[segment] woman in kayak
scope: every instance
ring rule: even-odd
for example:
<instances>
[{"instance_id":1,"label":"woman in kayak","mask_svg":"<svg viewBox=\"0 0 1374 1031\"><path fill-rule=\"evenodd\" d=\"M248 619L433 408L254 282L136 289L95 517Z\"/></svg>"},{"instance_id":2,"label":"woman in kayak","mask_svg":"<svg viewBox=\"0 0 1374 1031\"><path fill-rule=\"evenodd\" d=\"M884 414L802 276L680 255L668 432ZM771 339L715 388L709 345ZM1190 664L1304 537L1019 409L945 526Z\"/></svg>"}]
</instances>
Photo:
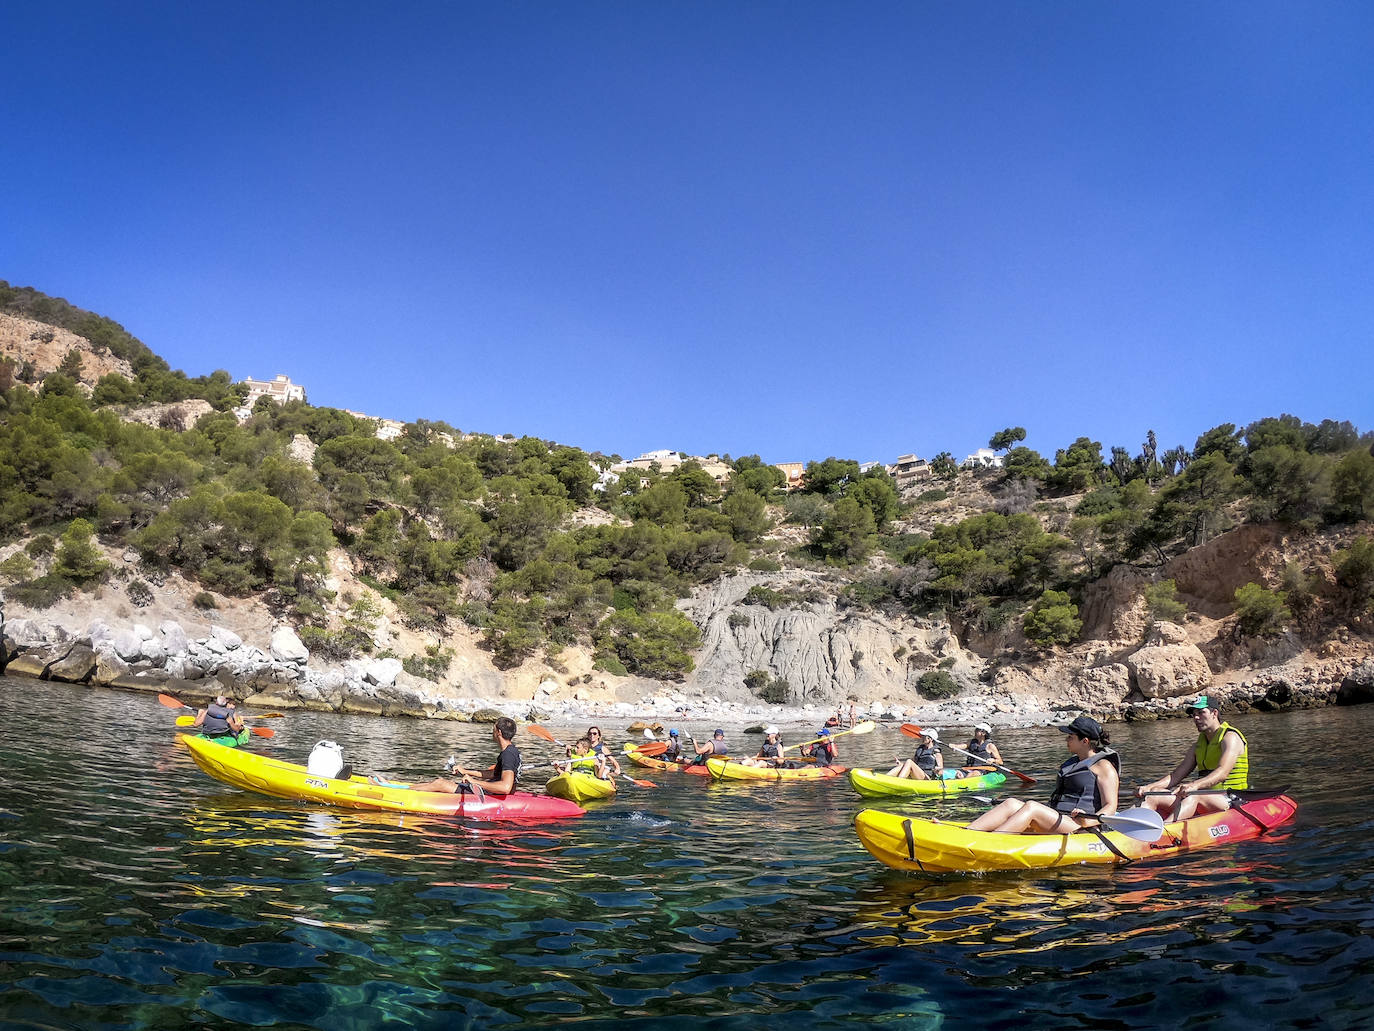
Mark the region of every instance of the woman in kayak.
<instances>
[{"instance_id":1,"label":"woman in kayak","mask_svg":"<svg viewBox=\"0 0 1374 1031\"><path fill-rule=\"evenodd\" d=\"M479 788L482 792L503 796L511 794L515 791L522 764L520 752L513 744L516 727L514 720L504 716L497 719L492 729L492 737L499 751L496 761L490 772L490 777L484 776L485 771L473 770L460 766L454 766L461 779L455 780L440 777L428 782L409 785L413 791L457 792L466 789Z\"/></svg>"},{"instance_id":2,"label":"woman in kayak","mask_svg":"<svg viewBox=\"0 0 1374 1031\"><path fill-rule=\"evenodd\" d=\"M219 694L216 699L198 712L193 721L193 725L200 728L202 736L209 738L236 737L244 731L244 725L237 715L234 703L224 694Z\"/></svg>"},{"instance_id":3,"label":"woman in kayak","mask_svg":"<svg viewBox=\"0 0 1374 1031\"><path fill-rule=\"evenodd\" d=\"M593 726L588 728L586 738L590 743L591 753L597 757L595 768L596 775L602 779L609 780L613 779L612 774L619 775L621 770L618 762L605 742L599 727Z\"/></svg>"},{"instance_id":4,"label":"woman in kayak","mask_svg":"<svg viewBox=\"0 0 1374 1031\"><path fill-rule=\"evenodd\" d=\"M964 767L1003 765L1004 761L996 745L990 740L992 729L986 722L975 725L974 733L967 746L966 752L971 753L966 759Z\"/></svg>"},{"instance_id":5,"label":"woman in kayak","mask_svg":"<svg viewBox=\"0 0 1374 1031\"><path fill-rule=\"evenodd\" d=\"M888 772L888 776L922 780L939 779L943 766L943 758L939 748L939 731L933 728L923 728L915 751L911 759L900 761Z\"/></svg>"},{"instance_id":6,"label":"woman in kayak","mask_svg":"<svg viewBox=\"0 0 1374 1031\"><path fill-rule=\"evenodd\" d=\"M1008 798L969 824L969 830L1015 833L1031 832L1068 834L1097 823L1096 815L1114 814L1117 809L1120 761L1118 753L1108 747L1110 738L1097 721L1088 716L1079 716L1071 724L1057 728L1066 735L1066 748L1072 755L1060 765L1055 788L1048 805L1036 801Z\"/></svg>"}]
</instances>

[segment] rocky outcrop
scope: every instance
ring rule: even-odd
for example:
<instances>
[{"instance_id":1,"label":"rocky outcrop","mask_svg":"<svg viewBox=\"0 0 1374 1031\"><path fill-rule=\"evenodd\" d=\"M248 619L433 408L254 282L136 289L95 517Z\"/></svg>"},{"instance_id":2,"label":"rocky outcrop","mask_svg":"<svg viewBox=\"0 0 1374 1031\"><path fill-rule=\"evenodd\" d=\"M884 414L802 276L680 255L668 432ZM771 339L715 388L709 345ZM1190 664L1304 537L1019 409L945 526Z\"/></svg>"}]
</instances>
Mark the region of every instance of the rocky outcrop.
<instances>
[{"instance_id":1,"label":"rocky outcrop","mask_svg":"<svg viewBox=\"0 0 1374 1031\"><path fill-rule=\"evenodd\" d=\"M1120 564L1085 588L1080 614L1083 625L1081 636L1084 640L1135 642L1141 641L1149 624L1144 597L1144 589L1152 580L1148 574L1130 565Z\"/></svg>"},{"instance_id":2,"label":"rocky outcrop","mask_svg":"<svg viewBox=\"0 0 1374 1031\"><path fill-rule=\"evenodd\" d=\"M1343 706L1374 703L1374 659L1365 661L1343 679L1336 693L1335 704Z\"/></svg>"},{"instance_id":3,"label":"rocky outcrop","mask_svg":"<svg viewBox=\"0 0 1374 1031\"><path fill-rule=\"evenodd\" d=\"M887 617L838 606L833 585L826 585L824 575L803 571L789 571L777 574L747 573L721 579L679 606L702 628L702 644L697 657L697 668L689 683L699 691L738 701L753 698L743 681L744 672L761 671L788 683L792 703L838 704L849 698L915 697L919 676L938 665L964 684L972 684L981 672L982 662L962 649L947 623ZM753 587L766 588L773 605L744 603Z\"/></svg>"},{"instance_id":4,"label":"rocky outcrop","mask_svg":"<svg viewBox=\"0 0 1374 1031\"><path fill-rule=\"evenodd\" d=\"M1201 650L1189 642L1186 630L1173 623L1155 623L1146 638L1146 644L1126 658L1133 688L1147 699L1162 698L1201 692L1212 680L1212 672Z\"/></svg>"}]
</instances>

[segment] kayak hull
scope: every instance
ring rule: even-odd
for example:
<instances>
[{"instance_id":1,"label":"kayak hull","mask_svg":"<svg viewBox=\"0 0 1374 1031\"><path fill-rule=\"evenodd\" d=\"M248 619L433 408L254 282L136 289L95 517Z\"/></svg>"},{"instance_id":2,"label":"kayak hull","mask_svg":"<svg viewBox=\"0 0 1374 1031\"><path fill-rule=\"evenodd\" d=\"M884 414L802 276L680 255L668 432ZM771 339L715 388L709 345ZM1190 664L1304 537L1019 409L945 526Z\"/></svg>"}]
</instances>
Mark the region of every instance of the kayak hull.
<instances>
[{"instance_id":1,"label":"kayak hull","mask_svg":"<svg viewBox=\"0 0 1374 1031\"><path fill-rule=\"evenodd\" d=\"M724 758L711 757L706 760L706 767L711 776L717 780L782 782L823 780L843 775L847 771L845 766L808 766L796 769L749 766Z\"/></svg>"},{"instance_id":2,"label":"kayak hull","mask_svg":"<svg viewBox=\"0 0 1374 1031\"><path fill-rule=\"evenodd\" d=\"M546 782L546 792L553 797L569 800L580 805L589 801L611 798L616 795L616 784L612 781L604 780L592 774L573 771L555 775Z\"/></svg>"},{"instance_id":3,"label":"kayak hull","mask_svg":"<svg viewBox=\"0 0 1374 1031\"><path fill-rule=\"evenodd\" d=\"M969 831L962 824L937 822L864 808L855 816L854 825L862 844L878 860L891 868L912 873L934 873L1037 869L1087 864L1111 865L1140 860L1166 858L1188 851L1251 839L1290 821L1297 811L1297 803L1287 795L1279 794L1243 802L1224 812L1204 814L1185 821L1166 824L1163 835L1155 842L1142 842L1117 832L1079 833L1071 835L1015 834Z\"/></svg>"},{"instance_id":4,"label":"kayak hull","mask_svg":"<svg viewBox=\"0 0 1374 1031\"><path fill-rule=\"evenodd\" d=\"M668 761L645 755L633 747L626 745L624 752L629 760L639 766L650 769L663 770L674 770L692 775L709 776L708 770L702 765L690 766L684 763Z\"/></svg>"},{"instance_id":5,"label":"kayak hull","mask_svg":"<svg viewBox=\"0 0 1374 1031\"><path fill-rule=\"evenodd\" d=\"M310 774L306 767L241 749L228 748L201 737L186 735L181 737L199 768L211 777L229 785L273 797L314 802L346 808L417 813L486 821L513 820L535 821L582 816L586 811L569 800L516 792L509 796L414 791L404 787L374 785L366 777L326 778Z\"/></svg>"},{"instance_id":6,"label":"kayak hull","mask_svg":"<svg viewBox=\"0 0 1374 1031\"><path fill-rule=\"evenodd\" d=\"M1003 784L1006 779L1005 775L995 771L986 774L957 778L952 775L955 771L944 771L951 776L938 779L920 780L891 776L866 769L851 769L848 773L850 784L858 794L864 797L917 796L928 797L941 797L957 793L994 788Z\"/></svg>"}]
</instances>

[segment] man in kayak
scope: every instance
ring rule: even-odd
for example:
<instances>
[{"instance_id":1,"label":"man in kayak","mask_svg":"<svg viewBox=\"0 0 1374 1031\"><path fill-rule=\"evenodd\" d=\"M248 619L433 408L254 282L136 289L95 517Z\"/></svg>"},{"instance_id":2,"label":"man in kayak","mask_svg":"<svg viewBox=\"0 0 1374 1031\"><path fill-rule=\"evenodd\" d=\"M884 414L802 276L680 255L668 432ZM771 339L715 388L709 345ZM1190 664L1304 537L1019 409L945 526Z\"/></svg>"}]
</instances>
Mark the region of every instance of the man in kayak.
<instances>
[{"instance_id":1,"label":"man in kayak","mask_svg":"<svg viewBox=\"0 0 1374 1031\"><path fill-rule=\"evenodd\" d=\"M714 756L724 757L728 755L728 749L725 743L725 732L721 729L717 728L713 733L712 739L700 744L694 737L690 738L697 755L687 764L694 766L704 765L707 758Z\"/></svg>"},{"instance_id":2,"label":"man in kayak","mask_svg":"<svg viewBox=\"0 0 1374 1031\"><path fill-rule=\"evenodd\" d=\"M208 738L236 737L242 734L245 726L235 712L235 705L226 695L221 693L206 708L199 710L192 724L201 729L201 734Z\"/></svg>"},{"instance_id":3,"label":"man in kayak","mask_svg":"<svg viewBox=\"0 0 1374 1031\"><path fill-rule=\"evenodd\" d=\"M987 722L976 724L974 733L967 746L966 751L972 754L966 758L964 766L968 767L989 766L990 764L1003 765L1004 761L997 746L990 741L992 729Z\"/></svg>"},{"instance_id":4,"label":"man in kayak","mask_svg":"<svg viewBox=\"0 0 1374 1031\"><path fill-rule=\"evenodd\" d=\"M1060 765L1055 789L1047 805L1037 801L1008 798L966 826L968 830L1010 833L1070 833L1098 824L1096 816L1116 813L1119 784L1119 754L1109 748L1109 736L1097 721L1087 716L1079 716L1071 724L1057 728L1066 735L1066 749L1072 754Z\"/></svg>"},{"instance_id":5,"label":"man in kayak","mask_svg":"<svg viewBox=\"0 0 1374 1031\"><path fill-rule=\"evenodd\" d=\"M939 731L934 728L923 728L915 751L912 758L898 762L888 773L889 776L921 780L938 780L943 769L943 758L939 748Z\"/></svg>"},{"instance_id":6,"label":"man in kayak","mask_svg":"<svg viewBox=\"0 0 1374 1031\"><path fill-rule=\"evenodd\" d=\"M828 726L822 728L817 735L819 739L810 748L810 753L814 758L817 766L828 766L836 764L839 760L838 749L830 738L831 730Z\"/></svg>"},{"instance_id":7,"label":"man in kayak","mask_svg":"<svg viewBox=\"0 0 1374 1031\"><path fill-rule=\"evenodd\" d=\"M504 716L497 719L492 729L492 737L499 750L496 761L490 772L490 777L484 776L485 771L469 769L460 765L454 768L460 779L454 780L440 777L428 782L409 785L412 790L444 792L479 789L484 793L505 796L515 792L521 768L521 754L512 742L517 729L514 720Z\"/></svg>"},{"instance_id":8,"label":"man in kayak","mask_svg":"<svg viewBox=\"0 0 1374 1031\"><path fill-rule=\"evenodd\" d=\"M1170 816L1173 820L1185 820L1199 813L1222 811L1230 808L1230 797L1223 791L1203 792L1217 788L1243 790L1248 788L1248 743L1240 731L1220 719L1218 703L1204 694L1188 706L1187 710L1199 732L1193 748L1167 776L1137 788L1137 796L1144 799L1143 805ZM1191 783L1183 782L1195 769L1199 777ZM1157 792L1167 793L1146 797Z\"/></svg>"}]
</instances>

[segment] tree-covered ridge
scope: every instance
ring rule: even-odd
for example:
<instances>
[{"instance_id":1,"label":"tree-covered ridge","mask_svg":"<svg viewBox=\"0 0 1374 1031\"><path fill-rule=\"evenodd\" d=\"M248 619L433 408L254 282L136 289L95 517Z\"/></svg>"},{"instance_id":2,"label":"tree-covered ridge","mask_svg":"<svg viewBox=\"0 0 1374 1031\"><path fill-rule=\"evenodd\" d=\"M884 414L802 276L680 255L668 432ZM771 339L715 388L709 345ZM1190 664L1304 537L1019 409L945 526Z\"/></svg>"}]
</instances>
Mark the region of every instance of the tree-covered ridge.
<instances>
[{"instance_id":1,"label":"tree-covered ridge","mask_svg":"<svg viewBox=\"0 0 1374 1031\"><path fill-rule=\"evenodd\" d=\"M812 564L848 572L847 603L946 612L989 629L1019 619L1029 639L1049 647L1078 634L1076 602L1087 584L1121 561L1151 567L1243 520L1280 521L1312 531L1374 516L1374 437L1346 423L1309 424L1288 415L1208 430L1194 444L1157 454L1152 433L1139 456L1082 437L1049 461L1023 445L1024 428L1001 430L989 443L1006 453L1003 470L959 471L952 460L932 462L934 489L904 503L885 470L834 457L808 464L800 491L785 494L783 473L752 455L729 461L730 476L721 484L690 460L672 471L629 469L597 488L613 458L534 438L498 439L423 420L407 425L398 440L379 440L372 423L335 409L261 400L245 423L228 411L243 394L224 371L193 380L144 355L134 380L105 376L88 399L67 372L52 372L33 390L0 381L0 543L29 542L0 565L0 584L33 605L112 575L89 545L92 532L107 546L137 549L150 576L173 568L222 594L257 592L296 622L311 647L338 658L371 648L366 599L334 599L325 588L329 549L344 547L368 583L394 601L410 625L434 635L432 654L412 658L431 676L443 673L443 639L462 623L477 633L502 667L576 643L592 644L605 670L671 678L690 671L700 631L674 607L679 597L736 569ZM903 522L923 506L970 481L993 488L993 508L916 535ZM171 416L157 429L121 419L122 405L204 396L217 409L190 426ZM5 303L74 320L90 314L5 286ZM1340 574L1356 600L1370 598L1365 552L1354 548ZM314 445L313 460L302 461L292 442L302 436ZM1247 597L1244 604L1261 614L1266 599Z\"/></svg>"}]
</instances>

